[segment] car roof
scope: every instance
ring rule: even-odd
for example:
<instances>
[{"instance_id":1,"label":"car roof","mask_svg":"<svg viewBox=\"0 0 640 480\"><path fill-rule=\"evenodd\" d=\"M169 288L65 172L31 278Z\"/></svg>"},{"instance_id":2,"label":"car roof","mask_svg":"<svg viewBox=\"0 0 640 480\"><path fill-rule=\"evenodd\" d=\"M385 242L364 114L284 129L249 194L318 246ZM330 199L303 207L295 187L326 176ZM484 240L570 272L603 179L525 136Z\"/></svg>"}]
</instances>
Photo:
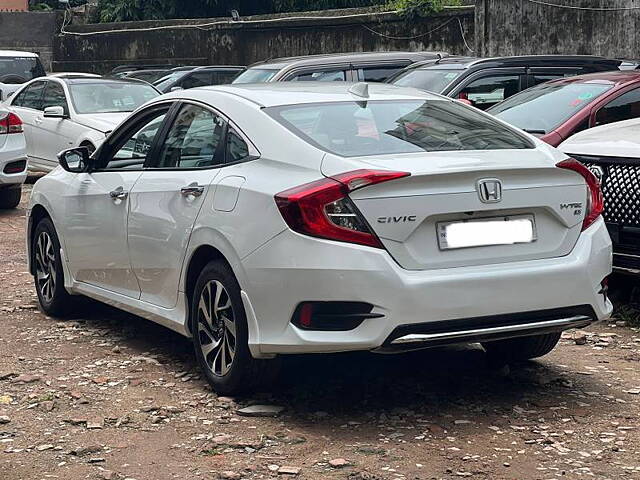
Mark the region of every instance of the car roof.
<instances>
[{"instance_id":1,"label":"car roof","mask_svg":"<svg viewBox=\"0 0 640 480\"><path fill-rule=\"evenodd\" d=\"M640 82L640 70L627 70L625 71L616 71L598 72L573 76L569 77L559 78L545 83L549 84L561 84L584 83L604 83L618 86L631 83Z\"/></svg>"},{"instance_id":2,"label":"car roof","mask_svg":"<svg viewBox=\"0 0 640 480\"><path fill-rule=\"evenodd\" d=\"M446 57L440 60L435 64L432 62L422 62L414 65L415 68L426 67L436 68L443 67L459 69L465 69L473 67L524 66L578 66L601 65L616 68L623 63L621 60L612 59L603 57L587 55L529 55L525 56L513 56L482 58L476 57L468 57L458 56Z\"/></svg>"},{"instance_id":3,"label":"car roof","mask_svg":"<svg viewBox=\"0 0 640 480\"><path fill-rule=\"evenodd\" d=\"M416 89L377 83L367 84L369 94L367 98L356 96L348 91L356 84L349 82L275 82L273 83L240 84L200 87L173 93L169 96L182 98L191 96L195 98L206 99L207 92L220 92L240 97L262 107L271 107L295 104L306 104L330 102L346 102L370 100L416 100L441 99L445 97Z\"/></svg>"},{"instance_id":4,"label":"car roof","mask_svg":"<svg viewBox=\"0 0 640 480\"><path fill-rule=\"evenodd\" d=\"M304 56L275 58L267 60L250 65L249 68L266 68L275 70L279 70L285 67L293 65L299 66L314 65L321 65L333 61L349 62L376 61L382 61L398 59L400 60L405 59L416 61L436 58L439 56L444 57L448 55L446 52L419 52L397 51L392 51L388 52L360 52L344 53L320 54Z\"/></svg>"},{"instance_id":5,"label":"car roof","mask_svg":"<svg viewBox=\"0 0 640 480\"><path fill-rule=\"evenodd\" d=\"M37 58L38 56L36 53L24 51L4 50L0 50L0 57L24 57Z\"/></svg>"}]
</instances>

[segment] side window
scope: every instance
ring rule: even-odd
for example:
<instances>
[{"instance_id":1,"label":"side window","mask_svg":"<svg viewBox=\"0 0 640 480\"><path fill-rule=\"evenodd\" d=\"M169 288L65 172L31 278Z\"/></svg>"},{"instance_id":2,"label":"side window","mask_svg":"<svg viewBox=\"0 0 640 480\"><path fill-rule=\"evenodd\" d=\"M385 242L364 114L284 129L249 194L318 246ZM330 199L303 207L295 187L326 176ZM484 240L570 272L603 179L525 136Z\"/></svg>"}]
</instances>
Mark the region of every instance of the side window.
<instances>
[{"instance_id":1,"label":"side window","mask_svg":"<svg viewBox=\"0 0 640 480\"><path fill-rule=\"evenodd\" d=\"M239 75L240 71L217 71L212 73L212 85L216 85L229 84Z\"/></svg>"},{"instance_id":2,"label":"side window","mask_svg":"<svg viewBox=\"0 0 640 480\"><path fill-rule=\"evenodd\" d=\"M204 168L224 164L224 152L221 140L224 130L225 122L221 117L206 109L195 105L185 105L180 111L169 131L164 143L161 148L158 163L153 167L160 168Z\"/></svg>"},{"instance_id":3,"label":"side window","mask_svg":"<svg viewBox=\"0 0 640 480\"><path fill-rule=\"evenodd\" d=\"M474 81L469 84L459 93L458 98L471 101L473 105L480 109L484 110L519 92L520 79L520 75L501 75L481 78Z\"/></svg>"},{"instance_id":4,"label":"side window","mask_svg":"<svg viewBox=\"0 0 640 480\"><path fill-rule=\"evenodd\" d=\"M12 105L38 110L42 110L42 99L46 82L37 81L29 86L13 101Z\"/></svg>"},{"instance_id":5,"label":"side window","mask_svg":"<svg viewBox=\"0 0 640 480\"><path fill-rule=\"evenodd\" d=\"M563 73L533 73L529 75L529 85L530 87L549 81L561 78L565 78L575 76L579 74L579 72L565 72Z\"/></svg>"},{"instance_id":6,"label":"side window","mask_svg":"<svg viewBox=\"0 0 640 480\"><path fill-rule=\"evenodd\" d=\"M327 82L336 81L346 81L346 72L343 70L328 70L326 71L319 71L300 73L289 79L289 81L323 81Z\"/></svg>"},{"instance_id":7,"label":"side window","mask_svg":"<svg viewBox=\"0 0 640 480\"><path fill-rule=\"evenodd\" d=\"M368 67L362 68L358 70L358 76L361 81L370 82L384 82L388 78L403 68L405 66L401 66L395 65L397 66L372 67Z\"/></svg>"},{"instance_id":8,"label":"side window","mask_svg":"<svg viewBox=\"0 0 640 480\"><path fill-rule=\"evenodd\" d=\"M226 159L227 163L240 161L249 156L249 148L247 144L239 134L231 127L229 127L227 135L227 147Z\"/></svg>"},{"instance_id":9,"label":"side window","mask_svg":"<svg viewBox=\"0 0 640 480\"><path fill-rule=\"evenodd\" d=\"M57 82L53 81L49 81L46 87L44 95L43 104L43 110L48 107L55 106L61 106L64 108L65 114L68 114L69 112L67 101L62 85Z\"/></svg>"},{"instance_id":10,"label":"side window","mask_svg":"<svg viewBox=\"0 0 640 480\"><path fill-rule=\"evenodd\" d=\"M187 77L186 79L181 82L181 86L185 89L189 89L198 87L203 86L212 85L212 74L209 72L195 72Z\"/></svg>"},{"instance_id":11,"label":"side window","mask_svg":"<svg viewBox=\"0 0 640 480\"><path fill-rule=\"evenodd\" d=\"M108 148L112 153L103 168L110 169L139 169L144 165L155 139L159 132L168 112L168 108L144 115L144 119L121 137L115 139L115 143Z\"/></svg>"},{"instance_id":12,"label":"side window","mask_svg":"<svg viewBox=\"0 0 640 480\"><path fill-rule=\"evenodd\" d=\"M634 118L640 117L640 88L638 89L634 89L619 96L610 102L598 111L596 115L596 125L602 125Z\"/></svg>"}]
</instances>

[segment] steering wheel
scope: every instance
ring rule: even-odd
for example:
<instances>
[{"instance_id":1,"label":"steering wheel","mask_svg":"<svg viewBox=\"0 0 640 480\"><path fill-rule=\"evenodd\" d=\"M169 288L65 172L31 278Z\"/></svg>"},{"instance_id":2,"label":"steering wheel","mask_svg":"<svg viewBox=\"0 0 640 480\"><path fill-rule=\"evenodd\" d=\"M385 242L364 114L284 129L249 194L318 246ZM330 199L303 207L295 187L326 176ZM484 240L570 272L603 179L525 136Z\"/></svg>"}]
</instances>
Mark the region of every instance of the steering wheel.
<instances>
[{"instance_id":1,"label":"steering wheel","mask_svg":"<svg viewBox=\"0 0 640 480\"><path fill-rule=\"evenodd\" d=\"M0 83L11 84L20 84L24 83L28 80L27 79L21 76L14 74L8 74L1 77L0 78Z\"/></svg>"}]
</instances>

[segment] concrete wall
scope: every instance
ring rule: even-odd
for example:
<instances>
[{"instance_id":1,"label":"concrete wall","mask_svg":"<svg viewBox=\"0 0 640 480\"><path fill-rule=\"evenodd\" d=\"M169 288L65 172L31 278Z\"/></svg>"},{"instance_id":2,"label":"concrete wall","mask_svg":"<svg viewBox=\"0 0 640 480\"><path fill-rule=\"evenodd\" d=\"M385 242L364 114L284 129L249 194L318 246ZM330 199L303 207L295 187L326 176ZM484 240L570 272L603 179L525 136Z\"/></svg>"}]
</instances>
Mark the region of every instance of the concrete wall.
<instances>
[{"instance_id":1,"label":"concrete wall","mask_svg":"<svg viewBox=\"0 0 640 480\"><path fill-rule=\"evenodd\" d=\"M67 29L72 33L56 37L54 69L58 71L84 71L103 73L120 64L133 63L222 64L247 64L273 57L352 51L421 50L444 51L459 54L471 53L465 46L461 32L461 26L469 44L473 49L474 29L474 7L463 7L450 10L426 19L408 22L394 14L375 13L356 9L320 12L307 12L288 15L244 17L247 23L234 23L226 19L177 20L162 22L133 22L103 25L95 24L71 26Z\"/></svg>"},{"instance_id":2,"label":"concrete wall","mask_svg":"<svg viewBox=\"0 0 640 480\"><path fill-rule=\"evenodd\" d=\"M622 58L640 59L640 10L601 11L561 8L532 2L528 0L476 0L476 50L483 56L532 54L591 54ZM609 9L619 7L640 7L640 0L547 0L545 2L574 7Z\"/></svg>"},{"instance_id":3,"label":"concrete wall","mask_svg":"<svg viewBox=\"0 0 640 480\"><path fill-rule=\"evenodd\" d=\"M62 19L59 13L53 12L0 12L0 49L23 50L39 53L46 70L51 71L53 51L53 40L59 29Z\"/></svg>"}]
</instances>

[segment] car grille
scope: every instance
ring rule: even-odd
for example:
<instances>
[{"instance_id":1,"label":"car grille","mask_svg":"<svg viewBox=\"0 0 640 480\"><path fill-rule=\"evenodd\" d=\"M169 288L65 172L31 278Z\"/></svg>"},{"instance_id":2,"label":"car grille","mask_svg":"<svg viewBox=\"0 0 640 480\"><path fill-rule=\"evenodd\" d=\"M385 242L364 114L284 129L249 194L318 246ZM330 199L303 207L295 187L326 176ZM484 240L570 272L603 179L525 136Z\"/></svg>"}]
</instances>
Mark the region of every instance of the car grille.
<instances>
[{"instance_id":1,"label":"car grille","mask_svg":"<svg viewBox=\"0 0 640 480\"><path fill-rule=\"evenodd\" d=\"M623 269L640 270L640 159L572 155L584 164L601 179L602 189L605 200L604 218L612 238L614 246L614 266Z\"/></svg>"}]
</instances>

